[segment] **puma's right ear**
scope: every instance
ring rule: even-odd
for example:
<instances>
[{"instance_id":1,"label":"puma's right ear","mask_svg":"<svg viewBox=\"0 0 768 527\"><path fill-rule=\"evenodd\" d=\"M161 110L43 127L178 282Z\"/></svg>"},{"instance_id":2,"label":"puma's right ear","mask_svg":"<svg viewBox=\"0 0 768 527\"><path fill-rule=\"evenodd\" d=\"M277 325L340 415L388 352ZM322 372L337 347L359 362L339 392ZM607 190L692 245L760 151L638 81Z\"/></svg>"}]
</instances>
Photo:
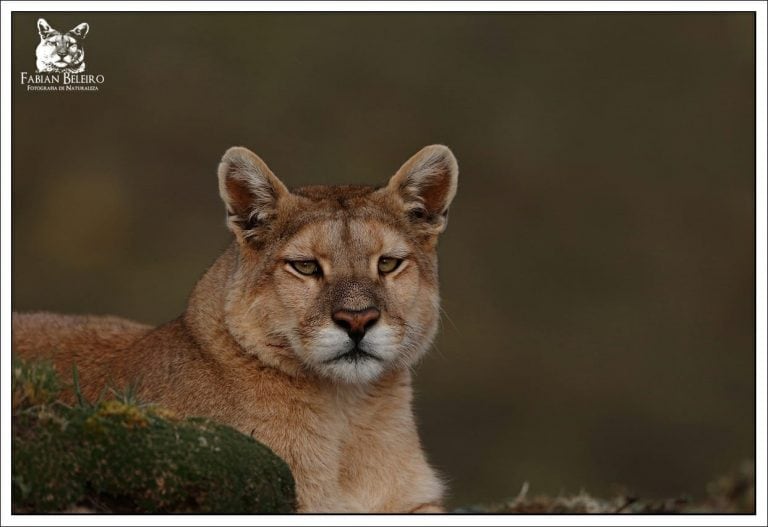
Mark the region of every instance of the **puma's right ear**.
<instances>
[{"instance_id":1,"label":"puma's right ear","mask_svg":"<svg viewBox=\"0 0 768 527\"><path fill-rule=\"evenodd\" d=\"M73 28L70 32L76 36L81 39L85 38L89 30L89 25L84 22Z\"/></svg>"},{"instance_id":2,"label":"puma's right ear","mask_svg":"<svg viewBox=\"0 0 768 527\"><path fill-rule=\"evenodd\" d=\"M436 234L445 230L447 223L448 209L456 193L458 176L458 165L455 157L449 148L443 145L431 145L425 147L410 158L390 180L386 188L390 192L400 197L413 224Z\"/></svg>"},{"instance_id":3,"label":"puma's right ear","mask_svg":"<svg viewBox=\"0 0 768 527\"><path fill-rule=\"evenodd\" d=\"M243 147L232 147L226 151L218 167L219 192L227 210L227 225L241 243L258 234L260 228L266 225L276 211L279 200L289 194L288 190L257 155Z\"/></svg>"},{"instance_id":4,"label":"puma's right ear","mask_svg":"<svg viewBox=\"0 0 768 527\"><path fill-rule=\"evenodd\" d=\"M47 22L44 18L40 18L37 22L37 27L41 38L47 38L50 34L56 32Z\"/></svg>"}]
</instances>

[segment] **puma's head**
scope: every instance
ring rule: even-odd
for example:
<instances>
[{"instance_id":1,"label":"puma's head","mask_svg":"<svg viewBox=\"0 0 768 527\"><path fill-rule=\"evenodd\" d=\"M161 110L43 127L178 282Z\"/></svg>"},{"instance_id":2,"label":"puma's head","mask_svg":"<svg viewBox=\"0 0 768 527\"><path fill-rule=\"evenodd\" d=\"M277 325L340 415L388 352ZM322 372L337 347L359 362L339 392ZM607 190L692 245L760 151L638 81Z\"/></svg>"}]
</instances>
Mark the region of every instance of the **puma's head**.
<instances>
[{"instance_id":1,"label":"puma's head","mask_svg":"<svg viewBox=\"0 0 768 527\"><path fill-rule=\"evenodd\" d=\"M227 150L218 168L220 194L226 206L228 226L236 238L237 264L226 285L225 320L228 329L242 347L270 365L286 370L308 372L350 383L365 383L376 379L387 370L411 366L429 347L435 334L439 317L439 302L436 246L438 235L446 228L449 206L457 190L458 165L449 148L432 144L411 157L383 187L349 186L315 186L289 190L256 154L240 146Z\"/></svg>"},{"instance_id":2,"label":"puma's head","mask_svg":"<svg viewBox=\"0 0 768 527\"><path fill-rule=\"evenodd\" d=\"M61 71L74 72L81 72L85 70L84 53L82 42L89 30L88 23L82 23L63 34L50 26L45 19L40 18L37 23L38 32L40 37L40 41L36 50L36 64L38 72L57 72Z\"/></svg>"}]
</instances>

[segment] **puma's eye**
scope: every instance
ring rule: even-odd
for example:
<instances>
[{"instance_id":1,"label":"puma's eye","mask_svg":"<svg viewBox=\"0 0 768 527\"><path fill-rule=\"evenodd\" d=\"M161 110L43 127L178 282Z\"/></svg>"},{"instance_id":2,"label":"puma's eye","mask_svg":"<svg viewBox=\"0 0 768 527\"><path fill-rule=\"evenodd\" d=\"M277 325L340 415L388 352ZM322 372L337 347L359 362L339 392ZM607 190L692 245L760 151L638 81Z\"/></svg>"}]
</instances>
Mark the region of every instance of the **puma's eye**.
<instances>
[{"instance_id":1,"label":"puma's eye","mask_svg":"<svg viewBox=\"0 0 768 527\"><path fill-rule=\"evenodd\" d=\"M293 261L289 262L292 267L301 274L306 275L318 275L322 274L321 269L317 261L311 260L305 261Z\"/></svg>"},{"instance_id":2,"label":"puma's eye","mask_svg":"<svg viewBox=\"0 0 768 527\"><path fill-rule=\"evenodd\" d=\"M383 274L391 273L398 268L402 261L402 259L395 258L389 257L380 257L378 264L378 270Z\"/></svg>"}]
</instances>

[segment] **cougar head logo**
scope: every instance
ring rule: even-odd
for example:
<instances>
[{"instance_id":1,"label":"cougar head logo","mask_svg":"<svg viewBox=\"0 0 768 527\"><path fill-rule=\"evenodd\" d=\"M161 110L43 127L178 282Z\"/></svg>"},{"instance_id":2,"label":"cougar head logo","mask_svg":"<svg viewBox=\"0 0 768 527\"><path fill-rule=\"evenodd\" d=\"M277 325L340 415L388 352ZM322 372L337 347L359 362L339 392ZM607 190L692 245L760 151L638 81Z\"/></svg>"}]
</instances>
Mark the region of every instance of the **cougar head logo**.
<instances>
[{"instance_id":1,"label":"cougar head logo","mask_svg":"<svg viewBox=\"0 0 768 527\"><path fill-rule=\"evenodd\" d=\"M40 39L36 52L36 65L38 73L55 72L68 72L77 73L85 71L84 52L81 41L85 38L89 30L88 23L82 23L63 34L49 25L45 19L40 18L37 23Z\"/></svg>"}]
</instances>

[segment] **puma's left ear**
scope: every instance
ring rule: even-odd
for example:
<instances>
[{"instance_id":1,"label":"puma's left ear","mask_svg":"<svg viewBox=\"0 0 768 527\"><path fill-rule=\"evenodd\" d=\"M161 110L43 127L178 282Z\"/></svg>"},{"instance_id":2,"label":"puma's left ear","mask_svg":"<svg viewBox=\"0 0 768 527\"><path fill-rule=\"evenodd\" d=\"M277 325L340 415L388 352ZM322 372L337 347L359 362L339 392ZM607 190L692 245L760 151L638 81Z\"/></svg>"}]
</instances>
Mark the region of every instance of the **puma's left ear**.
<instances>
[{"instance_id":1,"label":"puma's left ear","mask_svg":"<svg viewBox=\"0 0 768 527\"><path fill-rule=\"evenodd\" d=\"M70 31L72 33L81 39L85 38L89 30L89 25L86 23L81 23Z\"/></svg>"},{"instance_id":2,"label":"puma's left ear","mask_svg":"<svg viewBox=\"0 0 768 527\"><path fill-rule=\"evenodd\" d=\"M455 157L449 148L443 145L432 145L424 148L409 159L390 180L387 186L389 191L397 194L402 199L411 221L429 228L437 233L444 231L447 224L448 209L456 193L458 177L458 165Z\"/></svg>"}]
</instances>

